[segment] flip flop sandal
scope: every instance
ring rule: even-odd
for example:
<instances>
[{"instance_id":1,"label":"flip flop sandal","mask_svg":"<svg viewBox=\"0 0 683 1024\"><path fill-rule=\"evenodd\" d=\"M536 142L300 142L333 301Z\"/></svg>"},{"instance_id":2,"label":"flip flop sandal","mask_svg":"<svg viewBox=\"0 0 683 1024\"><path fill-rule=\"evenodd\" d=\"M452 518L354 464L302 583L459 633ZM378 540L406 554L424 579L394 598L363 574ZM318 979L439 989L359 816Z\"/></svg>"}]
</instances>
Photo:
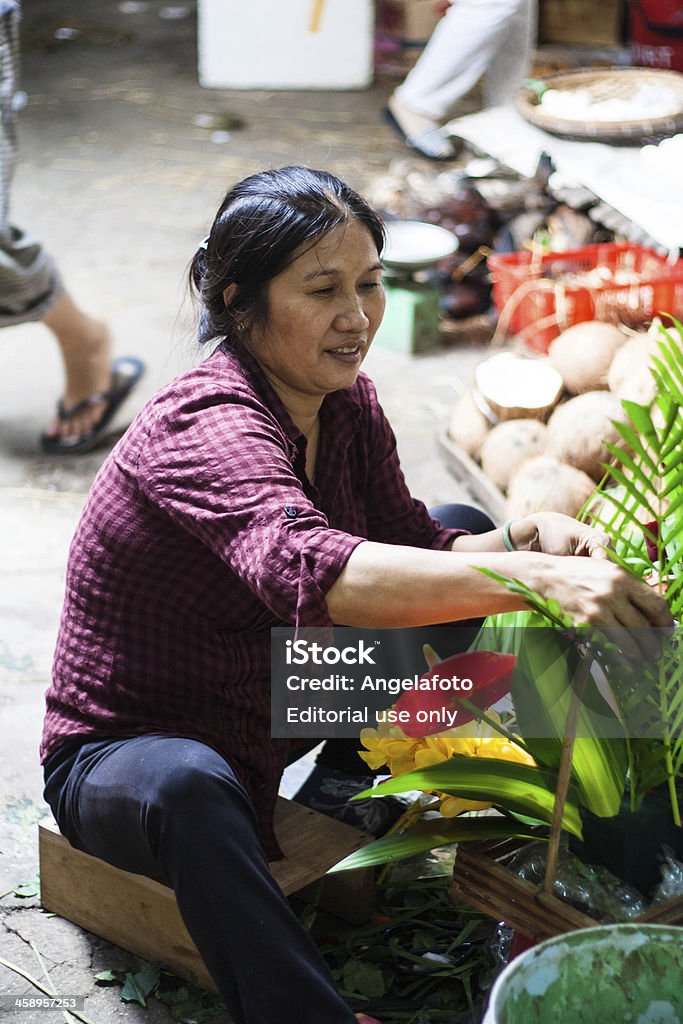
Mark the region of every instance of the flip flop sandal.
<instances>
[{"instance_id":1,"label":"flip flop sandal","mask_svg":"<svg viewBox=\"0 0 683 1024\"><path fill-rule=\"evenodd\" d=\"M111 423L123 403L144 374L145 364L139 359L132 357L120 357L113 360L111 384L107 391L96 393L68 408L60 401L57 407L57 415L60 422L67 422L82 412L104 402L102 414L90 431L77 437L64 439L58 436L41 435L41 447L46 454L75 454L89 452L98 446L110 432Z\"/></svg>"},{"instance_id":2,"label":"flip flop sandal","mask_svg":"<svg viewBox=\"0 0 683 1024\"><path fill-rule=\"evenodd\" d=\"M405 133L398 121L389 108L385 108L383 112L385 119L407 145L414 149L426 158L437 161L441 161L455 158L457 154L457 149L442 129L437 126L426 128L421 131L409 134Z\"/></svg>"}]
</instances>

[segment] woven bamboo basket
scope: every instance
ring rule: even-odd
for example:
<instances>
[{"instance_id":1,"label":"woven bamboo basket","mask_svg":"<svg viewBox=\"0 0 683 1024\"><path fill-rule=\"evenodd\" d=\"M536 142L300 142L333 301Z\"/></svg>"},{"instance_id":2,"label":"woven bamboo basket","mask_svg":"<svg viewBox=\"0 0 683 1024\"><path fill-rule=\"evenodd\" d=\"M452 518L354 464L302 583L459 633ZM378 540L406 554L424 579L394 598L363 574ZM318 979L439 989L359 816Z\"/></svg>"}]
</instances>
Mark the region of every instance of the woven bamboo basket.
<instances>
[{"instance_id":1,"label":"woven bamboo basket","mask_svg":"<svg viewBox=\"0 0 683 1024\"><path fill-rule=\"evenodd\" d=\"M629 100L642 86L655 86L672 90L680 99L680 106L677 112L664 116L641 120L601 121L576 120L561 118L544 111L536 88L528 87L521 90L516 100L517 109L526 120L549 133L570 139L630 145L636 145L657 141L683 131L683 73L661 69L627 68L589 69L548 76L541 82L546 88L563 91L587 90L594 102L612 99Z\"/></svg>"},{"instance_id":2,"label":"woven bamboo basket","mask_svg":"<svg viewBox=\"0 0 683 1024\"><path fill-rule=\"evenodd\" d=\"M506 864L526 845L526 840L507 840L476 843L463 843L458 846L450 895L454 902L467 904L498 921L505 921L508 926L528 937L534 943L578 929L592 927L600 922L549 892L545 886L538 886L515 875ZM683 897L677 897L653 907L630 923L683 925Z\"/></svg>"},{"instance_id":3,"label":"woven bamboo basket","mask_svg":"<svg viewBox=\"0 0 683 1024\"><path fill-rule=\"evenodd\" d=\"M553 894L561 836L561 824L570 781L573 748L578 724L579 711L589 676L590 664L586 661L576 682L564 732L562 751L549 838L545 879L540 886L518 877L508 866L514 856L528 845L528 840L512 839L458 844L450 895L454 902L464 902L498 921L505 921L507 925L536 943L548 938L578 929L592 927L600 922ZM651 908L630 923L683 925L683 896L679 896Z\"/></svg>"}]
</instances>

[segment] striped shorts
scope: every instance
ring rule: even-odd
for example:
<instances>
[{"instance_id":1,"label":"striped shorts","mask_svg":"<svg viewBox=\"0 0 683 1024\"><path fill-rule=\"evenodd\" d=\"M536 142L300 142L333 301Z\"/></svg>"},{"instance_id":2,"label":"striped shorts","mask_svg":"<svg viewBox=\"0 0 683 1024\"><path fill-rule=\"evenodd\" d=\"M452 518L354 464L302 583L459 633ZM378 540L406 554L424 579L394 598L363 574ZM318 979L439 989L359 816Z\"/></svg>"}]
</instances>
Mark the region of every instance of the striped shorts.
<instances>
[{"instance_id":1,"label":"striped shorts","mask_svg":"<svg viewBox=\"0 0 683 1024\"><path fill-rule=\"evenodd\" d=\"M15 96L18 84L19 64L19 25L21 13L19 0L0 0L0 327L41 319L62 293L63 287L59 273L52 258L46 254L39 242L9 222L9 208L10 190L16 159L16 111Z\"/></svg>"}]
</instances>

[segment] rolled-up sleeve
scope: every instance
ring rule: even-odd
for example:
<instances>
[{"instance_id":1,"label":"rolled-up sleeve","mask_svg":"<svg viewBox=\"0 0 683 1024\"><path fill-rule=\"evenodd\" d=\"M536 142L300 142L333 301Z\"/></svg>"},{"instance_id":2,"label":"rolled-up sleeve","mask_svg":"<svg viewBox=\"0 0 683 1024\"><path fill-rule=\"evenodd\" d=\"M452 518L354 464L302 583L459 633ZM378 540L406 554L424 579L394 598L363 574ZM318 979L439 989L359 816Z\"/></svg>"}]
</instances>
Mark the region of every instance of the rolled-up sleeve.
<instances>
[{"instance_id":1,"label":"rolled-up sleeve","mask_svg":"<svg viewBox=\"0 0 683 1024\"><path fill-rule=\"evenodd\" d=\"M331 528L325 515L312 504L292 466L293 447L274 417L250 395L216 394L174 403L172 417L159 410L140 454L136 473L143 493L159 510L206 545L280 621L299 626L331 625L325 596L338 577L355 547L365 539Z\"/></svg>"}]
</instances>

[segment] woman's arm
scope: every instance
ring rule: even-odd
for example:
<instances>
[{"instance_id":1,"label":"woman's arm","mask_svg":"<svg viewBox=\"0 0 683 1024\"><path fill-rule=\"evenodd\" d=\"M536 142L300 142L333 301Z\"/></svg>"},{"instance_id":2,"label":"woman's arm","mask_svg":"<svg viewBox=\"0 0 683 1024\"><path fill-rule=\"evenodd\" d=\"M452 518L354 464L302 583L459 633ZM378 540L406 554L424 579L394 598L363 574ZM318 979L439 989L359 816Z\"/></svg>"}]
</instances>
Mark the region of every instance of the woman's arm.
<instances>
[{"instance_id":1,"label":"woman's arm","mask_svg":"<svg viewBox=\"0 0 683 1024\"><path fill-rule=\"evenodd\" d=\"M525 608L524 602L500 584L478 571L477 567L490 569L500 574L518 579L546 598L555 598L564 611L576 621L611 627L643 628L653 626L669 627L671 620L666 603L652 590L606 559L571 556L563 557L533 552L483 552L437 551L366 542L355 548L341 573L326 595L331 620L340 625L373 626L380 628L405 627L453 621Z\"/></svg>"},{"instance_id":2,"label":"woman's arm","mask_svg":"<svg viewBox=\"0 0 683 1024\"><path fill-rule=\"evenodd\" d=\"M517 551L531 551L554 555L585 555L597 558L607 558L606 550L609 546L609 538L601 532L564 514L549 512L541 512L513 520L509 525L509 540ZM482 534L465 535L455 538L449 550L460 552L502 552L506 550L502 528Z\"/></svg>"}]
</instances>

